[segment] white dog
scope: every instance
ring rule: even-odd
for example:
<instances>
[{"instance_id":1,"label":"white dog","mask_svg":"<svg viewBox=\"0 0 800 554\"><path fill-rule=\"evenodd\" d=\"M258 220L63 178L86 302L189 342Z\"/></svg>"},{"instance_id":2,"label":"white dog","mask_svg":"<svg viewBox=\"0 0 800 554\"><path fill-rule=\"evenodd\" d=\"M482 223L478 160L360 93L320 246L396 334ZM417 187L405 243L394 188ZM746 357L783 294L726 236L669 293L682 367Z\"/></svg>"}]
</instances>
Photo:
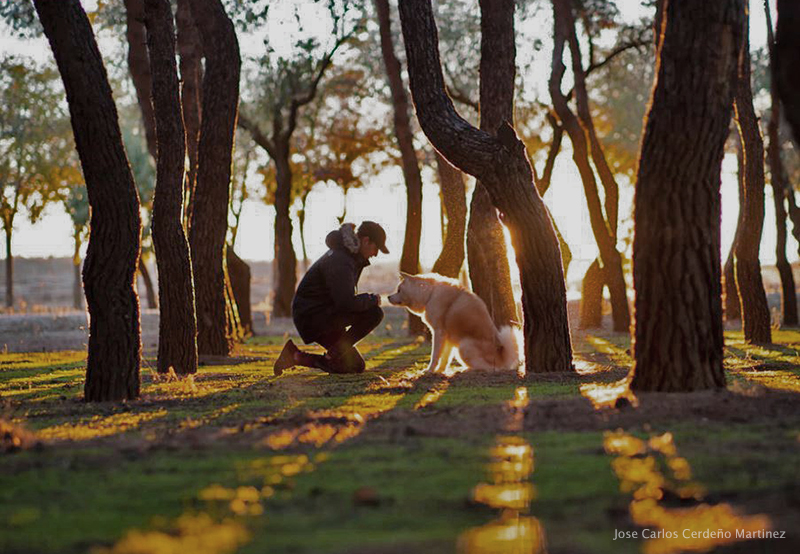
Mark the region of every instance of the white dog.
<instances>
[{"instance_id":1,"label":"white dog","mask_svg":"<svg viewBox=\"0 0 800 554\"><path fill-rule=\"evenodd\" d=\"M448 366L453 354L453 348L457 348L459 359L470 369L516 369L521 361L517 337L517 327L505 326L498 330L495 326L484 302L476 295L459 286L456 281L436 274L414 276L401 272L401 281L396 292L387 298L391 304L406 307L409 311L422 316L432 333L432 352L427 371L443 372Z\"/></svg>"}]
</instances>

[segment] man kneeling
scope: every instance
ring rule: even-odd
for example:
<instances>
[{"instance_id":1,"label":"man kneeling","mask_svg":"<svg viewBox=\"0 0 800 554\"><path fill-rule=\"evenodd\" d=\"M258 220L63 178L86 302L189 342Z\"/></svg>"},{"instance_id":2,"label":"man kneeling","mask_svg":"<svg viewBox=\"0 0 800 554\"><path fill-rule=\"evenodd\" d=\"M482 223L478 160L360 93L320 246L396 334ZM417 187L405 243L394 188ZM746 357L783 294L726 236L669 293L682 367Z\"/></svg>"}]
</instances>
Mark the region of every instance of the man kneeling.
<instances>
[{"instance_id":1,"label":"man kneeling","mask_svg":"<svg viewBox=\"0 0 800 554\"><path fill-rule=\"evenodd\" d=\"M380 304L380 296L373 294L356 294L357 283L364 268L369 265L369 259L379 252L388 253L386 246L386 233L380 225L371 221L364 221L356 231L354 224L348 223L327 235L326 242L329 250L311 266L299 284L292 303L292 316L298 332L306 344L317 343L326 349L324 356L301 352L291 340L287 341L274 366L274 375L281 375L285 369L298 365L315 368L331 373L362 373L366 363L354 345L377 327L384 317Z\"/></svg>"}]
</instances>

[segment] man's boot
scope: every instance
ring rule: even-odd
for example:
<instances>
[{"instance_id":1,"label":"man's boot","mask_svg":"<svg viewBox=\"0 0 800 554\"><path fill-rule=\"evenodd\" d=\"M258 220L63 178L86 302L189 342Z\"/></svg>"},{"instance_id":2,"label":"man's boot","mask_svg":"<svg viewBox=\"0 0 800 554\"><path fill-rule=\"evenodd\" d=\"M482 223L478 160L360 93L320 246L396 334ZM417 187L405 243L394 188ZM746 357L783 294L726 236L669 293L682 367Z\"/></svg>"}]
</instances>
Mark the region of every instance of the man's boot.
<instances>
[{"instance_id":1,"label":"man's boot","mask_svg":"<svg viewBox=\"0 0 800 554\"><path fill-rule=\"evenodd\" d=\"M285 344L273 367L273 372L276 377L282 375L283 371L292 367L296 364L295 357L296 353L300 352L291 339L285 343Z\"/></svg>"}]
</instances>

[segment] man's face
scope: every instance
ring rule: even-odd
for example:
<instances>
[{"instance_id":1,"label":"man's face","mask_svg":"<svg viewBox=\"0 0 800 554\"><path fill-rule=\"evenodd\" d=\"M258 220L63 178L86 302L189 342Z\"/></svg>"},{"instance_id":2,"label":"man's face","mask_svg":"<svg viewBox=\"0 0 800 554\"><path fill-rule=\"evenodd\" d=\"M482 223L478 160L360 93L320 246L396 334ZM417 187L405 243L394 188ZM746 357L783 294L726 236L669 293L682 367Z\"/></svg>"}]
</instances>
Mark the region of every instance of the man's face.
<instances>
[{"instance_id":1,"label":"man's face","mask_svg":"<svg viewBox=\"0 0 800 554\"><path fill-rule=\"evenodd\" d=\"M369 237L360 237L360 245L359 252L364 258L369 259L377 255L379 251L378 245L372 241Z\"/></svg>"}]
</instances>

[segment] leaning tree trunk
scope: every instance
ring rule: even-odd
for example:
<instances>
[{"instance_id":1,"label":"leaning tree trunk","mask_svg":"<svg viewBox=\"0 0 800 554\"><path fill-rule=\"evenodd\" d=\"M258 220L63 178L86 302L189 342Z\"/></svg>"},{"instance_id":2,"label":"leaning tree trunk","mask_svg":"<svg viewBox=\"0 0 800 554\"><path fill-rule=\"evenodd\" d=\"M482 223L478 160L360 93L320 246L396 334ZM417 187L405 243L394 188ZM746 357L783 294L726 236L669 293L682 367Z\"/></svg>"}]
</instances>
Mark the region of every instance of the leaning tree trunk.
<instances>
[{"instance_id":1,"label":"leaning tree trunk","mask_svg":"<svg viewBox=\"0 0 800 554\"><path fill-rule=\"evenodd\" d=\"M736 280L741 304L744 336L746 341L757 344L768 344L772 342L770 314L762 279L759 254L764 218L764 153L763 142L753 104L750 76L749 40L746 38L749 25L745 24L745 33L739 65L739 77L735 94L734 107L737 126L743 148L744 162L744 204L742 208L742 225L741 234L736 244L735 259Z\"/></svg>"},{"instance_id":2,"label":"leaning tree trunk","mask_svg":"<svg viewBox=\"0 0 800 554\"><path fill-rule=\"evenodd\" d=\"M253 336L253 327L251 303L250 299L251 285L251 271L249 265L235 253L233 247L229 245L226 251L227 265L232 292L237 307L238 315L243 331L246 336Z\"/></svg>"},{"instance_id":3,"label":"leaning tree trunk","mask_svg":"<svg viewBox=\"0 0 800 554\"><path fill-rule=\"evenodd\" d=\"M156 138L153 106L151 100L152 79L146 43L145 14L144 0L124 0L126 12L126 37L128 45L128 59L129 72L133 83L141 113L145 133L147 148L154 161L156 160ZM150 307L154 307L151 303Z\"/></svg>"},{"instance_id":4,"label":"leaning tree trunk","mask_svg":"<svg viewBox=\"0 0 800 554\"><path fill-rule=\"evenodd\" d=\"M447 219L446 231L441 252L433 266L432 271L441 275L457 279L465 258L465 232L467 212L466 197L466 189L463 174L448 162L436 151L436 161L442 195L442 201Z\"/></svg>"},{"instance_id":5,"label":"leaning tree trunk","mask_svg":"<svg viewBox=\"0 0 800 554\"><path fill-rule=\"evenodd\" d=\"M198 32L191 14L190 0L178 0L176 16L177 36L177 47L180 58L181 94L181 102L186 138L186 148L188 160L188 169L186 173L185 192L184 226L188 229L194 204L193 199L195 190L198 161L198 142L200 126L200 89L202 52Z\"/></svg>"},{"instance_id":6,"label":"leaning tree trunk","mask_svg":"<svg viewBox=\"0 0 800 554\"><path fill-rule=\"evenodd\" d=\"M514 301L505 235L495 207L488 192L479 179L475 184L470 206L469 219L467 227L467 254L469 273L473 291L486 303L495 324L499 327L519 321ZM513 101L515 72L514 3L504 0L484 0L480 2L481 16L480 109L480 128L493 136L504 121L513 126Z\"/></svg>"},{"instance_id":7,"label":"leaning tree trunk","mask_svg":"<svg viewBox=\"0 0 800 554\"><path fill-rule=\"evenodd\" d=\"M6 308L13 308L14 303L13 286L13 271L14 267L12 249L12 231L13 227L10 225L4 225L5 237L5 243L6 257L5 261L6 279Z\"/></svg>"},{"instance_id":8,"label":"leaning tree trunk","mask_svg":"<svg viewBox=\"0 0 800 554\"><path fill-rule=\"evenodd\" d=\"M602 152L595 153L594 158L602 177L606 195L606 212L604 216L594 173L589 161L590 149L599 151L599 141L591 138L593 127L581 123L569 107L566 96L561 92L561 84L565 70L563 62L563 52L565 41L576 42L573 17L569 0L553 0L554 20L554 46L549 87L554 109L573 145L573 158L580 173L588 208L592 230L599 250L605 282L608 286L612 307L613 326L615 331L628 332L630 325L630 315L622 265L622 257L616 247L616 228L618 195L616 191L616 183L606 165ZM573 65L573 72L576 76L576 97L583 98L579 105L585 119L590 119L582 68L579 59ZM572 47L573 58L580 54L577 45ZM587 144L587 127L590 138Z\"/></svg>"},{"instance_id":9,"label":"leaning tree trunk","mask_svg":"<svg viewBox=\"0 0 800 554\"><path fill-rule=\"evenodd\" d=\"M73 306L75 309L82 310L84 309L83 297L83 291L81 283L81 260L80 256L81 240L80 236L81 230L77 226L74 230L74 249L72 261L73 263L73 273L74 277L73 284Z\"/></svg>"},{"instance_id":10,"label":"leaning tree trunk","mask_svg":"<svg viewBox=\"0 0 800 554\"><path fill-rule=\"evenodd\" d=\"M276 150L275 164L276 168L275 219L275 242L274 246L275 280L275 291L273 297L273 306L272 315L278 317L290 317L292 300L294 295L297 280L296 271L297 261L292 240L293 228L290 215L292 173L289 161L289 145L288 140L276 143Z\"/></svg>"},{"instance_id":11,"label":"leaning tree trunk","mask_svg":"<svg viewBox=\"0 0 800 554\"><path fill-rule=\"evenodd\" d=\"M198 331L197 342L199 355L229 355L233 340L228 335L224 270L224 253L227 225L228 198L231 174L232 153L238 106L240 62L238 41L231 21L226 14L220 0L191 0L192 15L199 31L205 38L205 72L202 85L202 117L198 150L198 167L194 209L191 216L190 241L194 280Z\"/></svg>"},{"instance_id":12,"label":"leaning tree trunk","mask_svg":"<svg viewBox=\"0 0 800 554\"><path fill-rule=\"evenodd\" d=\"M777 0L778 16L775 40L774 73L774 79L784 110L786 118L792 128L796 143L800 146L800 90L800 73L798 69L800 65L800 3L796 0Z\"/></svg>"},{"instance_id":13,"label":"leaning tree trunk","mask_svg":"<svg viewBox=\"0 0 800 554\"><path fill-rule=\"evenodd\" d=\"M745 174L743 146L737 135L737 169L738 207L737 222L733 238L726 261L723 266L722 279L722 284L724 307L724 317L726 321L735 321L741 319L741 307L735 274L735 253L742 226L743 210L745 205L744 194L744 184Z\"/></svg>"},{"instance_id":14,"label":"leaning tree trunk","mask_svg":"<svg viewBox=\"0 0 800 554\"><path fill-rule=\"evenodd\" d=\"M635 300L635 337L631 389L647 391L688 391L725 387L720 272L720 174L725 141L728 134L737 73L737 60L743 38L744 0L719 0L691 3L667 0L663 9L664 31L657 54L657 76L645 124L635 191L633 261Z\"/></svg>"},{"instance_id":15,"label":"leaning tree trunk","mask_svg":"<svg viewBox=\"0 0 800 554\"><path fill-rule=\"evenodd\" d=\"M153 283L149 270L141 254L140 255L138 269L145 287L145 294L148 303L148 307L152 309L158 309L158 302Z\"/></svg>"},{"instance_id":16,"label":"leaning tree trunk","mask_svg":"<svg viewBox=\"0 0 800 554\"><path fill-rule=\"evenodd\" d=\"M548 213L534 186L532 172L524 145L507 122L498 129L496 137L473 127L457 114L450 99L446 94L438 52L438 39L430 0L405 0L399 4L407 57L411 89L421 127L432 144L451 164L478 179L484 184L510 232L521 277L525 344L525 365L528 372L574 371L567 313L566 292L557 238Z\"/></svg>"},{"instance_id":17,"label":"leaning tree trunk","mask_svg":"<svg viewBox=\"0 0 800 554\"><path fill-rule=\"evenodd\" d=\"M773 74L773 83L770 88L771 107L768 128L769 144L767 150L767 159L770 170L775 215L776 233L776 266L780 276L782 288L782 325L787 326L796 326L798 322L797 296L792 268L786 256L787 240L787 216L785 204L788 188L781 153L779 138L779 131L781 107L774 81ZM769 4L765 1L765 7L771 72L774 68L774 39Z\"/></svg>"},{"instance_id":18,"label":"leaning tree trunk","mask_svg":"<svg viewBox=\"0 0 800 554\"><path fill-rule=\"evenodd\" d=\"M413 145L413 137L408 112L408 99L402 79L400 62L395 55L391 31L391 19L388 0L375 0L380 33L382 55L392 97L394 130L401 156L401 164L406 185L407 199L406 226L402 253L400 263L400 271L410 274L419 273L419 253L422 225L422 181L416 152ZM427 329L419 317L409 312L408 317L410 335L424 335Z\"/></svg>"},{"instance_id":19,"label":"leaning tree trunk","mask_svg":"<svg viewBox=\"0 0 800 554\"><path fill-rule=\"evenodd\" d=\"M90 23L78 0L35 0L35 7L54 54L66 91L76 145L82 166L90 201L91 215L89 244L83 272L84 284L90 319L87 368L84 396L87 401L127 400L138 397L140 388L139 374L141 345L140 336L139 302L133 286L140 248L141 225L137 193L123 145L112 93Z\"/></svg>"},{"instance_id":20,"label":"leaning tree trunk","mask_svg":"<svg viewBox=\"0 0 800 554\"><path fill-rule=\"evenodd\" d=\"M158 271L160 308L157 371L165 374L172 368L179 376L197 372L197 329L192 271L188 244L181 220L183 202L184 166L186 149L177 70L175 62L175 32L169 0L144 0L146 19L149 59L152 77L152 101L154 106L157 141L157 172L153 206L152 233Z\"/></svg>"}]
</instances>

